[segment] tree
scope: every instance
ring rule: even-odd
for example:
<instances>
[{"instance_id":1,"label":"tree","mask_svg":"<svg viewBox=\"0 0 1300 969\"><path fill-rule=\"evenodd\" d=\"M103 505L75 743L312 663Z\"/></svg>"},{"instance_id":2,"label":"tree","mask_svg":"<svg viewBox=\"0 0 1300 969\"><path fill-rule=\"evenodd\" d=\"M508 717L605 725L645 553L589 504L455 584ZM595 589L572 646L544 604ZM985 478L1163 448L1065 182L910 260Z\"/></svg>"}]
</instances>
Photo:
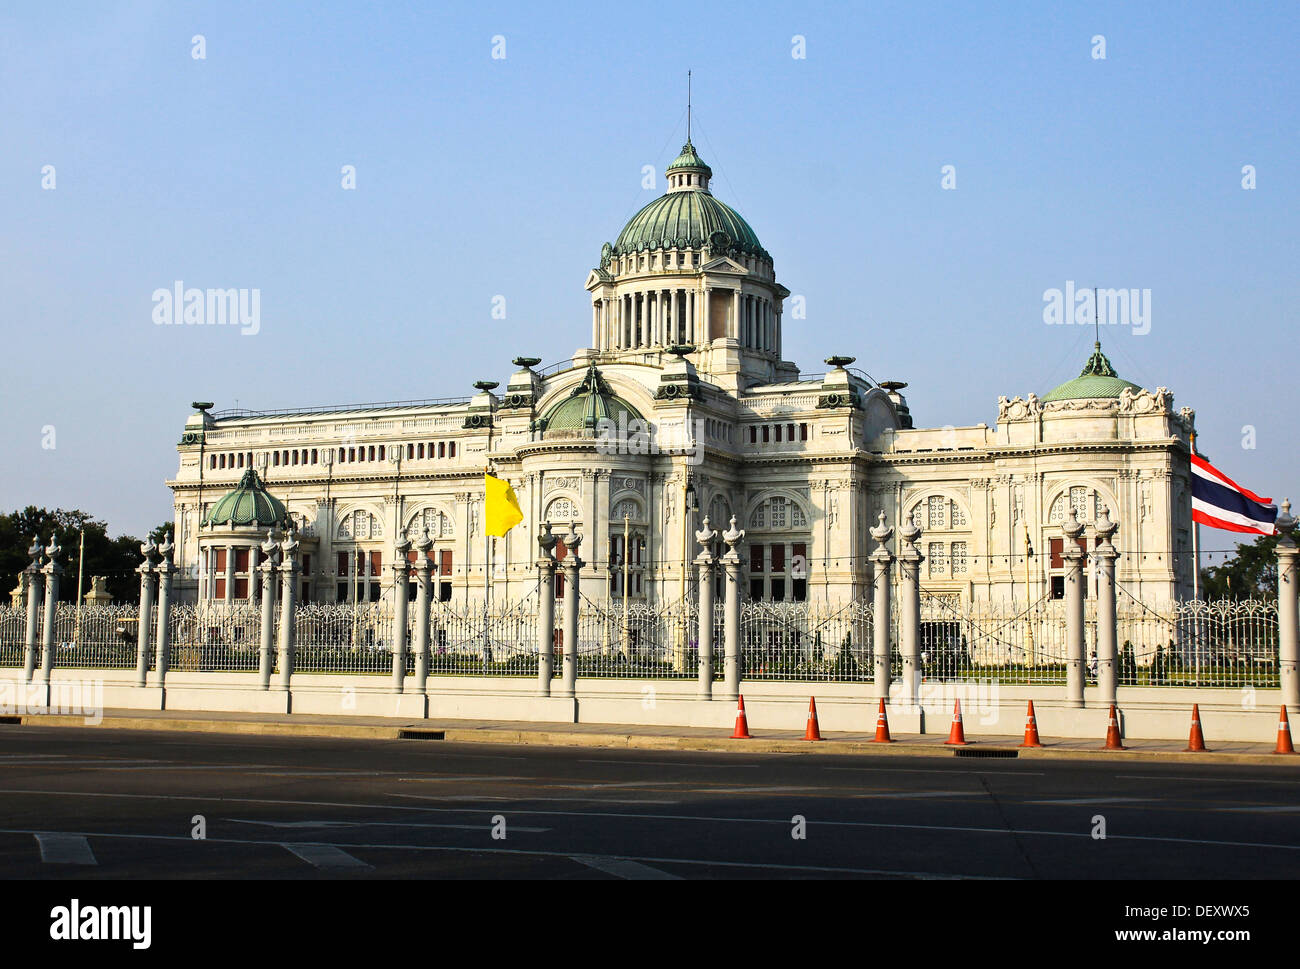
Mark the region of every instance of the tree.
<instances>
[{"instance_id":1,"label":"tree","mask_svg":"<svg viewBox=\"0 0 1300 969\"><path fill-rule=\"evenodd\" d=\"M1277 594L1277 536L1260 536L1251 544L1239 545L1236 555L1219 566L1201 570L1201 584L1203 598L1211 601L1223 599L1240 600L1255 598L1275 598Z\"/></svg>"},{"instance_id":2,"label":"tree","mask_svg":"<svg viewBox=\"0 0 1300 969\"><path fill-rule=\"evenodd\" d=\"M65 570L60 586L60 600L71 601L76 597L78 555L83 531L85 540L85 552L82 570L87 589L92 575L106 576L108 590L115 600L128 601L138 598L138 577L134 570L140 563L139 539L129 535L109 538L106 523L81 510L46 509L29 506L19 511L0 515L0 592L7 594L18 582L20 574L30 561L28 550L35 540L44 548L54 536L63 550L58 560Z\"/></svg>"}]
</instances>

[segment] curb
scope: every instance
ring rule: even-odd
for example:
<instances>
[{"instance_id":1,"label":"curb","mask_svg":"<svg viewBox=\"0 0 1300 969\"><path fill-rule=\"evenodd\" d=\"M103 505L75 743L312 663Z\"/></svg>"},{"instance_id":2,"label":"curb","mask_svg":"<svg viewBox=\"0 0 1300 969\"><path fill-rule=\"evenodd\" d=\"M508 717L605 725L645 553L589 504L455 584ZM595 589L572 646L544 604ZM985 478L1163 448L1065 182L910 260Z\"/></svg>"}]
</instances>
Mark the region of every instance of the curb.
<instances>
[{"instance_id":1,"label":"curb","mask_svg":"<svg viewBox=\"0 0 1300 969\"><path fill-rule=\"evenodd\" d=\"M900 740L890 744L830 739L815 743L800 740L755 738L739 742L727 737L681 737L611 733L457 727L441 728L424 721L389 726L322 723L305 723L118 716L105 716L97 726L125 730L377 740L420 739L510 745L689 751L706 752L940 757L949 759L1110 760L1287 767L1300 765L1300 761L1267 753L1193 753L1181 751L1132 749L1120 751L1053 747L1023 748L1014 745L973 743L965 748L950 748L937 743ZM82 716L31 714L5 720L26 726L63 727L88 727Z\"/></svg>"}]
</instances>

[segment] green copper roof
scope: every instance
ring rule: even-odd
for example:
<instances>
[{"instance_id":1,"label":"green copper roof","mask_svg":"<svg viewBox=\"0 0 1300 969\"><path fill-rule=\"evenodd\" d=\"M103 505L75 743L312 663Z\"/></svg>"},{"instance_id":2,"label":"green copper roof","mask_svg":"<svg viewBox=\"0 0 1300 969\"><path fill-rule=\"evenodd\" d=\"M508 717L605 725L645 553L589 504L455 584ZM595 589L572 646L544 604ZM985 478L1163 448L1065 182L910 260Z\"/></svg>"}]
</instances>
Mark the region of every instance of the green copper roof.
<instances>
[{"instance_id":1,"label":"green copper roof","mask_svg":"<svg viewBox=\"0 0 1300 969\"><path fill-rule=\"evenodd\" d=\"M249 469L244 474L237 487L223 496L203 519L203 524L225 525L232 522L236 526L258 526L287 525L287 512L283 503L269 494L255 470Z\"/></svg>"},{"instance_id":2,"label":"green copper roof","mask_svg":"<svg viewBox=\"0 0 1300 969\"><path fill-rule=\"evenodd\" d=\"M1118 399L1126 387L1134 391L1142 390L1138 385L1119 377L1107 357L1101 352L1100 343L1096 343L1092 354L1079 376L1057 387L1042 398L1043 402L1073 399Z\"/></svg>"},{"instance_id":3,"label":"green copper roof","mask_svg":"<svg viewBox=\"0 0 1300 969\"><path fill-rule=\"evenodd\" d=\"M626 428L633 420L644 420L639 412L630 404L613 393L597 368L593 365L588 370L582 382L569 396L552 407L542 419L542 429L546 431L559 430L595 430L602 419L608 419L617 426L621 424Z\"/></svg>"},{"instance_id":4,"label":"green copper roof","mask_svg":"<svg viewBox=\"0 0 1300 969\"><path fill-rule=\"evenodd\" d=\"M769 258L752 229L737 212L705 191L697 189L670 192L648 204L628 222L613 245L612 254L619 255L661 248L699 248L708 245L715 249L732 249Z\"/></svg>"},{"instance_id":5,"label":"green copper roof","mask_svg":"<svg viewBox=\"0 0 1300 969\"><path fill-rule=\"evenodd\" d=\"M691 142L688 140L682 149L680 155L667 167L666 172L670 172L683 169L699 169L711 176L711 168L705 163L700 158Z\"/></svg>"}]
</instances>

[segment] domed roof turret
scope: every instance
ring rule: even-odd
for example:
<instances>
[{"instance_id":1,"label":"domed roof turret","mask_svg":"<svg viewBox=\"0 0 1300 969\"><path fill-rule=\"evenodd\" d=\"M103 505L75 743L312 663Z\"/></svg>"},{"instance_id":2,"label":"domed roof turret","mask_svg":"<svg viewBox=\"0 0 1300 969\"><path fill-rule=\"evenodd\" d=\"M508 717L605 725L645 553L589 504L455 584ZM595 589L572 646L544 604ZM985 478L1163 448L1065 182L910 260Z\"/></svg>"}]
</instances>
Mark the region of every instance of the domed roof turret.
<instances>
[{"instance_id":1,"label":"domed roof turret","mask_svg":"<svg viewBox=\"0 0 1300 969\"><path fill-rule=\"evenodd\" d=\"M1101 351L1101 346L1098 341L1094 346L1094 351L1079 376L1058 386L1043 397L1042 402L1075 399L1118 399L1126 387L1135 392L1141 390L1140 386L1119 377L1108 359Z\"/></svg>"},{"instance_id":2,"label":"domed roof turret","mask_svg":"<svg viewBox=\"0 0 1300 969\"><path fill-rule=\"evenodd\" d=\"M688 139L677 158L664 171L669 183L667 193L643 207L625 226L610 249L603 254L602 264L610 257L656 249L696 249L708 246L716 252L735 251L770 259L769 253L763 248L754 231L734 209L713 197L708 188L712 172Z\"/></svg>"},{"instance_id":3,"label":"domed roof turret","mask_svg":"<svg viewBox=\"0 0 1300 969\"><path fill-rule=\"evenodd\" d=\"M288 526L288 515L284 504L269 493L256 471L250 468L245 473L236 487L219 499L201 522L218 526L232 524L237 527L258 526Z\"/></svg>"},{"instance_id":4,"label":"domed roof turret","mask_svg":"<svg viewBox=\"0 0 1300 969\"><path fill-rule=\"evenodd\" d=\"M538 429L545 431L564 431L594 430L598 428L601 420L610 420L617 426L627 427L634 420L643 420L642 416L633 406L613 392L596 367L591 365L583 380L568 397L551 407L538 423Z\"/></svg>"}]
</instances>

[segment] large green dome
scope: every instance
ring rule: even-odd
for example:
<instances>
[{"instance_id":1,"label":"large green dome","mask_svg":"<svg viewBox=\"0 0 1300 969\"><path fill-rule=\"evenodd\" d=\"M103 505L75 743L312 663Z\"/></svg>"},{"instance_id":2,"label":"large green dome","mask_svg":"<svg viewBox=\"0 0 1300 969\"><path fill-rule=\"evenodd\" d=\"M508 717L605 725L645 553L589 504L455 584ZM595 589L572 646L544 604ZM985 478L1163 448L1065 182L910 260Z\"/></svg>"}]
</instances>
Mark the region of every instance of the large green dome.
<instances>
[{"instance_id":1,"label":"large green dome","mask_svg":"<svg viewBox=\"0 0 1300 969\"><path fill-rule=\"evenodd\" d=\"M538 423L538 429L545 431L565 431L594 430L598 428L601 420L611 420L616 427L627 428L634 420L643 421L641 414L629 403L613 393L594 364L588 370L583 380L568 397L551 407Z\"/></svg>"},{"instance_id":2,"label":"large green dome","mask_svg":"<svg viewBox=\"0 0 1300 969\"><path fill-rule=\"evenodd\" d=\"M1074 399L1118 399L1126 388L1136 392L1141 390L1140 386L1119 377L1107 357L1101 352L1100 343L1096 343L1092 354L1079 376L1055 388L1042 398L1043 402Z\"/></svg>"},{"instance_id":3,"label":"large green dome","mask_svg":"<svg viewBox=\"0 0 1300 969\"><path fill-rule=\"evenodd\" d=\"M716 251L725 250L736 251L771 259L751 227L735 210L712 196L708 189L708 178L711 172L689 141L664 174L687 172L704 176L690 184L676 185L666 194L648 204L632 217L614 242L610 255L620 255L665 248L691 249L709 246Z\"/></svg>"},{"instance_id":4,"label":"large green dome","mask_svg":"<svg viewBox=\"0 0 1300 969\"><path fill-rule=\"evenodd\" d=\"M242 477L237 487L218 500L203 520L203 524L245 526L288 526L287 510L282 502L270 495L256 471L250 468Z\"/></svg>"}]
</instances>

